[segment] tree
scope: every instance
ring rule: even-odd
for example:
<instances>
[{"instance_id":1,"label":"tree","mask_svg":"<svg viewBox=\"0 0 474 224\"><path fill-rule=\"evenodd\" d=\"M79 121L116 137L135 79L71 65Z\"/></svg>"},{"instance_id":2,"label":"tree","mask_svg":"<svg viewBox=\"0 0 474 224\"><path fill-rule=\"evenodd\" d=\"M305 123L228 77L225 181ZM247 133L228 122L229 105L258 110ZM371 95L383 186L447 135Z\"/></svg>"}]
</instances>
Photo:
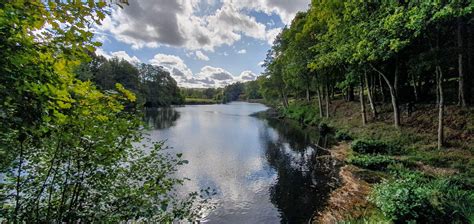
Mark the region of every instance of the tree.
<instances>
[{"instance_id":1,"label":"tree","mask_svg":"<svg viewBox=\"0 0 474 224\"><path fill-rule=\"evenodd\" d=\"M192 193L183 200L177 199L174 189L184 181L172 176L178 166L187 162L179 155L173 156L161 151L163 144L151 144L150 149L134 148L133 143L141 140L140 127L142 126L134 104L136 96L117 82L105 92L97 89L92 82L77 79L74 72L81 63L89 60L88 55L92 53L99 44L92 41L93 35L89 28L104 19L107 8L105 1L8 1L0 3L0 92L0 136L1 172L4 176L0 190L0 219L13 223L34 222L40 223L53 222L114 222L140 220L152 222L170 222L187 219L193 221L198 217L199 205L195 204L198 194Z\"/></svg>"}]
</instances>

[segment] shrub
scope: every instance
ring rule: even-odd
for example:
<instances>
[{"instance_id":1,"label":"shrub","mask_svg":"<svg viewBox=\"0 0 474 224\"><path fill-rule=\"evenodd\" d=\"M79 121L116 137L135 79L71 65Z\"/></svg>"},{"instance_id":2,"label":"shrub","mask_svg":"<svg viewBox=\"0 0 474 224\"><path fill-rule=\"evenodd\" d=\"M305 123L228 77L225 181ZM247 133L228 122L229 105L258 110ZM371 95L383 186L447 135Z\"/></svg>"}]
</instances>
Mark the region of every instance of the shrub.
<instances>
[{"instance_id":1,"label":"shrub","mask_svg":"<svg viewBox=\"0 0 474 224\"><path fill-rule=\"evenodd\" d=\"M431 213L432 209L429 202L430 194L429 190L422 183L424 179L417 174L413 173L414 174L406 175L404 178L391 180L386 180L381 183L374 186L373 194L368 198L372 202L381 210L386 217L395 222L406 222L423 219L426 217L431 217Z\"/></svg>"},{"instance_id":2,"label":"shrub","mask_svg":"<svg viewBox=\"0 0 474 224\"><path fill-rule=\"evenodd\" d=\"M330 132L331 130L330 126L328 124L324 122L320 122L318 126L319 132L322 134L326 134Z\"/></svg>"},{"instance_id":3,"label":"shrub","mask_svg":"<svg viewBox=\"0 0 474 224\"><path fill-rule=\"evenodd\" d=\"M386 142L376 140L368 139L360 139L356 140L352 143L351 148L356 152L364 154L387 154L391 155L400 154L402 151L400 147L393 144L390 144Z\"/></svg>"},{"instance_id":4,"label":"shrub","mask_svg":"<svg viewBox=\"0 0 474 224\"><path fill-rule=\"evenodd\" d=\"M337 130L335 134L336 139L339 140L343 140L347 141L348 140L352 140L352 137L346 132L341 130Z\"/></svg>"},{"instance_id":5,"label":"shrub","mask_svg":"<svg viewBox=\"0 0 474 224\"><path fill-rule=\"evenodd\" d=\"M318 112L314 107L312 104L303 103L299 102L295 102L291 104L290 104L288 108L283 110L283 114L288 118L294 120L296 120L303 124L308 125L314 125L318 123L320 119Z\"/></svg>"},{"instance_id":6,"label":"shrub","mask_svg":"<svg viewBox=\"0 0 474 224\"><path fill-rule=\"evenodd\" d=\"M368 155L358 154L360 155L352 156L348 161L348 162L354 165L365 168L373 170L386 170L389 165L396 163L396 160L388 156L380 155Z\"/></svg>"},{"instance_id":7,"label":"shrub","mask_svg":"<svg viewBox=\"0 0 474 224\"><path fill-rule=\"evenodd\" d=\"M460 188L455 182L448 179L430 179L416 172L404 171L398 170L401 172L396 175L394 179L386 180L379 184L376 184L369 200L375 204L382 212L385 216L396 223L414 222L412 221L423 223L472 223L474 220L474 194L472 191Z\"/></svg>"}]
</instances>

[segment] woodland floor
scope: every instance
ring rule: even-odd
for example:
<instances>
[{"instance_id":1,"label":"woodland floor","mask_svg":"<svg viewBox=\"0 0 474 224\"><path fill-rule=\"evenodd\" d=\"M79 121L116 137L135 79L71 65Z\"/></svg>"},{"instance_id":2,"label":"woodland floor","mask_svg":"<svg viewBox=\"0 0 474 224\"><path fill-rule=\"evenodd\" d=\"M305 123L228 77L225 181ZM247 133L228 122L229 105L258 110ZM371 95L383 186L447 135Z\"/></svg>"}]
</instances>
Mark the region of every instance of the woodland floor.
<instances>
[{"instance_id":1,"label":"woodland floor","mask_svg":"<svg viewBox=\"0 0 474 224\"><path fill-rule=\"evenodd\" d=\"M335 129L347 132L355 139L363 138L380 140L393 143L402 147L406 150L402 155L394 156L395 159L412 163L412 168L432 176L447 176L455 174L463 174L466 178L466 182L474 184L474 108L462 109L456 106L447 106L445 112L445 128L446 144L443 150L437 150L437 138L438 111L435 105L417 105L410 114L402 107L401 112L402 127L398 129L393 127L391 105L378 106L379 114L377 120L370 115L370 108L365 108L368 112L368 124L363 126L361 121L360 106L359 102L346 102L342 100L334 100L329 107L332 118L322 120ZM341 187L332 192L326 209L319 214L315 214L314 223L337 223L344 220L363 217L374 211L374 206L367 201L367 197L370 193L372 184L380 181L387 174L366 170L346 163L340 170ZM333 157L344 162L352 153L350 146L350 141L344 141L334 146L330 150Z\"/></svg>"}]
</instances>

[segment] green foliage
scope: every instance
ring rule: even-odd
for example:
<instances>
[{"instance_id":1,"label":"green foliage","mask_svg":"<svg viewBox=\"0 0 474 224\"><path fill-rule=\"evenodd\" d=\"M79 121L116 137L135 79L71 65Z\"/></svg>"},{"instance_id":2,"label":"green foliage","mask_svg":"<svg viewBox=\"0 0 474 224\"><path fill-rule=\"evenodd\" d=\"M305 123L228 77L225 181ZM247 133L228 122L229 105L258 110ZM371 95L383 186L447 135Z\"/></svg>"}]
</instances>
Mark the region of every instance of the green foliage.
<instances>
[{"instance_id":1,"label":"green foliage","mask_svg":"<svg viewBox=\"0 0 474 224\"><path fill-rule=\"evenodd\" d=\"M412 222L414 221L424 223L443 223L447 222L456 223L465 223L473 221L474 213L474 192L462 189L454 182L448 179L431 179L424 176L419 173L411 172L403 172L396 175L394 179L386 180L380 184L376 184L370 199L389 219L397 223Z\"/></svg>"},{"instance_id":2,"label":"green foliage","mask_svg":"<svg viewBox=\"0 0 474 224\"><path fill-rule=\"evenodd\" d=\"M239 82L225 86L224 90L223 91L223 97L222 102L225 103L238 100L239 99L241 99L241 94L245 93L244 92L244 84Z\"/></svg>"},{"instance_id":3,"label":"green foliage","mask_svg":"<svg viewBox=\"0 0 474 224\"><path fill-rule=\"evenodd\" d=\"M307 125L317 125L320 121L321 118L319 116L318 110L316 110L315 105L310 104L303 102L293 102L287 108L283 110L283 113L287 118L299 121L301 123Z\"/></svg>"},{"instance_id":4,"label":"green foliage","mask_svg":"<svg viewBox=\"0 0 474 224\"><path fill-rule=\"evenodd\" d=\"M261 99L262 97L259 91L259 85L257 80L253 80L255 81L250 81L243 83L244 85L244 94L243 98L248 100L255 99Z\"/></svg>"},{"instance_id":5,"label":"green foliage","mask_svg":"<svg viewBox=\"0 0 474 224\"><path fill-rule=\"evenodd\" d=\"M353 141L351 145L352 150L358 153L365 154L385 154L394 155L399 154L402 152L402 148L394 144L382 141L370 139L358 139L354 141Z\"/></svg>"},{"instance_id":6,"label":"green foliage","mask_svg":"<svg viewBox=\"0 0 474 224\"><path fill-rule=\"evenodd\" d=\"M190 99L203 99L208 100L221 101L222 99L222 95L223 89L221 88L204 88L206 89L200 88L181 88L181 95L183 95L187 100Z\"/></svg>"},{"instance_id":7,"label":"green foliage","mask_svg":"<svg viewBox=\"0 0 474 224\"><path fill-rule=\"evenodd\" d=\"M184 180L173 177L178 166L186 163L179 155L173 156L162 151L162 143L137 148L134 143L142 140L140 115L134 106L137 100L135 93L138 77L128 77L129 73L135 74L135 67L113 60L110 69L103 72L117 70L116 82L104 84L103 92L91 82L77 79L74 72L80 64L89 61L88 55L100 44L92 41L93 36L90 27L104 19L107 10L105 1L34 1L7 1L0 3L0 120L0 155L2 179L0 183L0 222L15 223L56 223L141 221L169 223L178 220L193 221L198 218L200 209L198 194L194 193L184 197L178 196L175 190Z\"/></svg>"},{"instance_id":8,"label":"green foliage","mask_svg":"<svg viewBox=\"0 0 474 224\"><path fill-rule=\"evenodd\" d=\"M141 92L143 93L145 100L145 106L149 107L168 106L173 104L175 105L184 104L184 99L180 92L176 82L167 71L160 67L142 63L138 68L138 72L140 76L141 82Z\"/></svg>"},{"instance_id":9,"label":"green foliage","mask_svg":"<svg viewBox=\"0 0 474 224\"><path fill-rule=\"evenodd\" d=\"M75 71L79 79L84 80L89 80L93 82L102 90L109 90L113 89L116 83L120 83L126 88L137 94L139 104L142 104L146 107L154 107L184 104L184 99L177 85L177 83L168 72L161 67L143 63L138 65L134 65L127 61L122 59L116 58L107 59L102 56L93 56L92 60L86 63L82 63Z\"/></svg>"},{"instance_id":10,"label":"green foliage","mask_svg":"<svg viewBox=\"0 0 474 224\"><path fill-rule=\"evenodd\" d=\"M220 101L217 101L213 99L199 98L186 98L185 100L185 104L191 104L189 105L198 104L213 104L220 103Z\"/></svg>"},{"instance_id":11,"label":"green foliage","mask_svg":"<svg viewBox=\"0 0 474 224\"><path fill-rule=\"evenodd\" d=\"M335 138L339 140L345 141L352 140L352 138L349 133L348 133L345 131L341 130L337 130L335 134Z\"/></svg>"},{"instance_id":12,"label":"green foliage","mask_svg":"<svg viewBox=\"0 0 474 224\"><path fill-rule=\"evenodd\" d=\"M364 168L374 170L386 170L388 166L393 164L397 162L396 160L389 156L381 155L372 155L356 154L358 155L354 155L348 159L348 162L354 165Z\"/></svg>"}]
</instances>

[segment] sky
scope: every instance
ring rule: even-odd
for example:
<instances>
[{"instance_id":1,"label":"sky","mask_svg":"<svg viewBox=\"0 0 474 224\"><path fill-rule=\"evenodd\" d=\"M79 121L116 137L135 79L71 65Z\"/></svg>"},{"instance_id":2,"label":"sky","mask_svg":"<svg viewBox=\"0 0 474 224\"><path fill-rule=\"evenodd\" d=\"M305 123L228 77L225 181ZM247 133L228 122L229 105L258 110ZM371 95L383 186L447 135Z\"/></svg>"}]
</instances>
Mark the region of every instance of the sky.
<instances>
[{"instance_id":1,"label":"sky","mask_svg":"<svg viewBox=\"0 0 474 224\"><path fill-rule=\"evenodd\" d=\"M179 86L194 88L221 87L238 81L243 82L256 79L263 69L261 65L271 44L276 36L286 24L290 24L296 13L307 9L311 0L129 0L129 5L122 8L117 7L111 10L111 14L97 28L95 32L95 38L104 44L95 52L108 58L113 57L122 58L132 63L147 63L163 67L168 70Z\"/></svg>"}]
</instances>

